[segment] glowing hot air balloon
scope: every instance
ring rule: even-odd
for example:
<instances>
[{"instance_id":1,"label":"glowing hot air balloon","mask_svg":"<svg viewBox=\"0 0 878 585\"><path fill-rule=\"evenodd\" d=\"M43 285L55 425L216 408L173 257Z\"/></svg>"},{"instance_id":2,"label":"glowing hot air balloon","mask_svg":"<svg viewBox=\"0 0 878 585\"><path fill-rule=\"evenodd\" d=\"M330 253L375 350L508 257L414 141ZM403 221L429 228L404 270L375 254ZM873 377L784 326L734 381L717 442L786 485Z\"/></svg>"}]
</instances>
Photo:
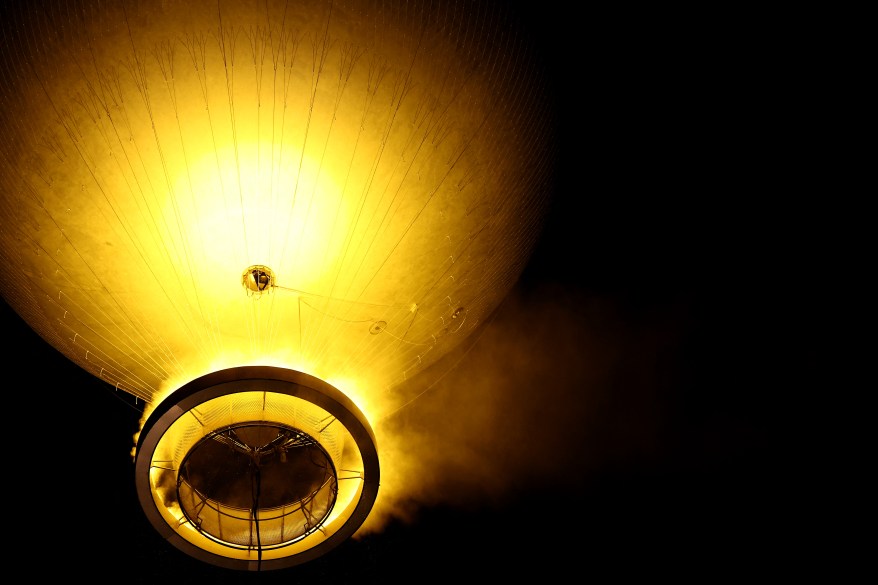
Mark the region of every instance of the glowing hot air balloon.
<instances>
[{"instance_id":1,"label":"glowing hot air balloon","mask_svg":"<svg viewBox=\"0 0 878 585\"><path fill-rule=\"evenodd\" d=\"M134 448L137 493L147 517L163 536L186 553L219 566L252 571L286 567L320 556L359 529L379 494L379 469L387 467L373 424L414 399L408 382L467 338L499 304L519 276L538 235L547 201L551 123L537 63L514 18L492 2L286 1L119 1L96 4L87 1L8 5L0 74L3 142L0 148L0 266L16 278L1 281L3 299L48 343L92 375L148 404Z\"/></svg>"}]
</instances>

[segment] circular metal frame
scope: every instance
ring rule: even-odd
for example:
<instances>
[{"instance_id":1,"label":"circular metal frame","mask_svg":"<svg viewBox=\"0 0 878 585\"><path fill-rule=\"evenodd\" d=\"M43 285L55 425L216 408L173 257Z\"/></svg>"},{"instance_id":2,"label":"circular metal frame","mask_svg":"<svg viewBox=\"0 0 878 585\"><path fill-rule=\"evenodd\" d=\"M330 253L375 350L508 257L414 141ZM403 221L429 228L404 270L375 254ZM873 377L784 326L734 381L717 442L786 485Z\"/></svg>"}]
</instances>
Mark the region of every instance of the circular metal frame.
<instances>
[{"instance_id":1,"label":"circular metal frame","mask_svg":"<svg viewBox=\"0 0 878 585\"><path fill-rule=\"evenodd\" d=\"M321 443L299 429L272 421L260 421L240 422L212 431L189 448L178 469L176 501L187 520L206 537L222 545L240 549L252 549L251 539L255 528L258 545L263 551L285 547L319 529L332 512L338 495L338 474L332 458ZM308 519L297 529L299 513ZM231 534L248 537L246 541L237 542ZM254 439L269 442L259 445L248 442ZM267 539L261 536L263 527L268 527ZM254 480L258 485L258 495L254 496ZM259 519L254 519L254 506Z\"/></svg>"},{"instance_id":2,"label":"circular metal frame","mask_svg":"<svg viewBox=\"0 0 878 585\"><path fill-rule=\"evenodd\" d=\"M262 571L294 566L321 556L351 536L365 521L377 496L380 472L374 434L364 415L344 393L319 378L294 370L268 366L244 366L213 372L187 383L159 404L149 416L138 438L135 462L135 484L138 498L146 516L155 529L176 548L193 557L217 566L248 571ZM300 541L269 558L263 558L261 550L252 550L249 558L235 558L234 553L214 550L199 546L183 535L181 525L172 526L160 508L162 499L156 492L152 474L165 463L153 461L157 448L171 427L186 414L197 416L197 408L216 398L255 391L294 397L322 409L342 425L355 445L362 463L361 481L353 498L334 519L305 539ZM206 425L203 432L209 432L213 429ZM214 426L225 426L225 421ZM173 471L176 480L179 471Z\"/></svg>"}]
</instances>

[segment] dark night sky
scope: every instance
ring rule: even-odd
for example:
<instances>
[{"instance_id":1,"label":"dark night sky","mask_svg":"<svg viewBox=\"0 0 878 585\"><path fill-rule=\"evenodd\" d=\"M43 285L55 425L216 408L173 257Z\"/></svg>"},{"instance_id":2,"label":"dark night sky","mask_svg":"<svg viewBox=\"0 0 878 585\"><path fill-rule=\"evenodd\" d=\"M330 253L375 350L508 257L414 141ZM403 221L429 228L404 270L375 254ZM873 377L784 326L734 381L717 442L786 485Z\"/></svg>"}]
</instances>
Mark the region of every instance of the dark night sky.
<instances>
[{"instance_id":1,"label":"dark night sky","mask_svg":"<svg viewBox=\"0 0 878 585\"><path fill-rule=\"evenodd\" d=\"M7 439L6 490L12 487L15 524L6 524L16 555L31 550L47 553L26 568L56 573L62 563L78 576L109 578L123 583L195 578L215 583L261 582L402 583L424 579L495 582L524 575L544 584L563 577L686 576L713 582L717 575L749 576L763 562L776 569L787 559L780 549L801 522L793 507L803 453L795 428L797 398L823 382L818 341L826 323L814 306L823 291L808 266L820 251L806 227L817 212L791 203L781 178L789 163L774 150L780 127L764 123L783 90L729 31L706 26L697 34L670 15L584 14L576 18L533 18L548 54L557 57L554 74L561 124L556 195L544 235L520 281L486 332L454 371L462 378L483 376L496 356L487 344L513 330L529 343L514 354L535 356L514 367L523 384L515 407L496 402L493 420L509 441L486 440L482 455L493 458L507 488L455 505L452 498L421 507L413 521L391 523L383 532L346 542L325 556L303 566L258 575L221 570L190 559L160 540L143 515L135 498L130 446L140 413L132 402L67 362L4 307ZM447 480L448 490L473 488L461 467ZM429 412L443 397L430 397L412 408ZM538 388L544 398L538 403L523 397ZM417 425L417 411L398 423ZM520 402L538 409L523 417Z\"/></svg>"}]
</instances>

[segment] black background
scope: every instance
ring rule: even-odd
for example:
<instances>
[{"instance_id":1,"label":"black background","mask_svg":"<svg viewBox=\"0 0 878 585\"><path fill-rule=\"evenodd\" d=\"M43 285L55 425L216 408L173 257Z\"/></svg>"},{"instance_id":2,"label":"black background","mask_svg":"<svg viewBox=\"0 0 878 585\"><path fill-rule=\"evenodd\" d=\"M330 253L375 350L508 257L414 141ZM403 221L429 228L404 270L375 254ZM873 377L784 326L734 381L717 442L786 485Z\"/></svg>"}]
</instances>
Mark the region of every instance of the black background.
<instances>
[{"instance_id":1,"label":"black background","mask_svg":"<svg viewBox=\"0 0 878 585\"><path fill-rule=\"evenodd\" d=\"M413 520L393 522L380 533L347 541L323 557L299 567L256 575L221 570L190 559L165 543L148 524L135 498L130 450L141 407L73 366L36 336L6 306L3 311L6 435L7 538L30 572L144 582L183 577L219 582L254 580L278 582L391 583L431 580L468 582L531 578L543 584L560 578L693 577L699 580L781 574L794 560L799 568L820 564L819 556L799 556L809 521L797 508L810 481L805 462L817 454L801 434L800 409L813 390L827 385L822 348L827 324L820 304L827 286L817 273L825 261L816 224L820 212L799 195L804 171L794 155L788 71L774 67L784 52L771 28L739 14L643 12L631 10L525 13L550 64L559 123L553 208L531 263L489 327L523 333L535 361L515 366L523 387L508 390L511 397L539 386L548 405L536 425L512 406L497 424L526 447L489 447L519 463L536 452L542 455L526 472L509 463L501 498L473 498L458 506L451 498L421 507ZM493 336L489 330L454 369L460 377L478 376ZM417 424L416 413L398 424Z\"/></svg>"}]
</instances>

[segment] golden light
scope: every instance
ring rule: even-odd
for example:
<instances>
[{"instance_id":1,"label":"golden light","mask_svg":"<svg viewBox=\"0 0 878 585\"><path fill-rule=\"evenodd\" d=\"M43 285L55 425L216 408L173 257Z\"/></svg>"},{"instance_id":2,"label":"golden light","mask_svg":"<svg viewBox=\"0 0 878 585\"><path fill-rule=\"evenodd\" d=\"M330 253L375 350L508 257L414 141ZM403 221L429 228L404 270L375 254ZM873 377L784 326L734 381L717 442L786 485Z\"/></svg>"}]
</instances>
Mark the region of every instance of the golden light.
<instances>
[{"instance_id":1,"label":"golden light","mask_svg":"<svg viewBox=\"0 0 878 585\"><path fill-rule=\"evenodd\" d=\"M47 342L86 371L147 404L134 451L138 497L150 522L170 543L196 558L232 569L263 570L293 566L323 554L357 531L380 496L380 469L394 464L382 456L378 422L416 398L409 382L478 329L514 285L537 239L549 194L551 118L538 64L516 20L495 2L289 1L121 1L98 5L77 1L15 7L2 42L2 155L0 159L0 255L3 299Z\"/></svg>"}]
</instances>

